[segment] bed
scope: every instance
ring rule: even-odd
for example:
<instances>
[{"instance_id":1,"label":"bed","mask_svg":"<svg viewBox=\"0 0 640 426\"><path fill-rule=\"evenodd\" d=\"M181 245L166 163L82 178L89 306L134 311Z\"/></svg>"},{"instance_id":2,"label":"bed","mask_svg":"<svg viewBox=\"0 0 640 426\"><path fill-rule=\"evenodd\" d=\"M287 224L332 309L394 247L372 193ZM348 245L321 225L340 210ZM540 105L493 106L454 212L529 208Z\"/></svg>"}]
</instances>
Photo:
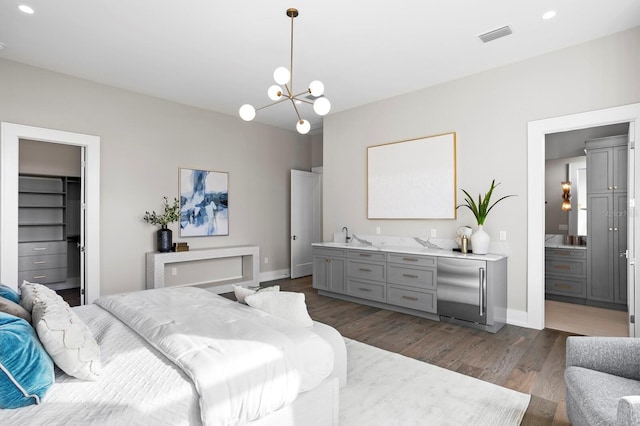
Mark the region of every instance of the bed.
<instances>
[{"instance_id":1,"label":"bed","mask_svg":"<svg viewBox=\"0 0 640 426\"><path fill-rule=\"evenodd\" d=\"M303 327L279 316L232 301L195 287L143 291L99 298L96 304L72 308L72 312L88 327L100 349L101 370L97 381L80 380L55 368L55 384L49 388L40 404L13 409L0 409L0 424L158 424L169 425L216 424L285 425L334 425L338 423L338 389L346 384L346 351L342 337L334 328L317 322Z\"/></svg>"}]
</instances>

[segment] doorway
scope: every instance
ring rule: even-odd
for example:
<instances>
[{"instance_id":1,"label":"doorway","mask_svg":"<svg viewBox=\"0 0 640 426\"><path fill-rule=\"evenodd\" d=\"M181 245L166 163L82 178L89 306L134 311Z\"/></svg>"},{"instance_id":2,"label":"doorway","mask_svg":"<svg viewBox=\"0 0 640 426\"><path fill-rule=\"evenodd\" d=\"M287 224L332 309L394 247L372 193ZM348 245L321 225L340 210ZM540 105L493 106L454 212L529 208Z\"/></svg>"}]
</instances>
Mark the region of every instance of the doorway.
<instances>
[{"instance_id":1,"label":"doorway","mask_svg":"<svg viewBox=\"0 0 640 426\"><path fill-rule=\"evenodd\" d=\"M291 170L291 244L290 275L292 279L310 275L313 271L313 262L312 243L321 241L321 173Z\"/></svg>"},{"instance_id":2,"label":"doorway","mask_svg":"<svg viewBox=\"0 0 640 426\"><path fill-rule=\"evenodd\" d=\"M627 181L626 143L629 123L607 125L547 134L545 142L545 327L583 335L618 336L628 336L626 290L623 291L624 299L617 297L618 287L614 288L619 281L626 289L626 261L619 261L618 250L609 245L608 237L613 238L614 232L589 238L587 228L602 226L601 220L594 217L596 208L588 203L587 185L588 177L599 182L608 180L603 174L609 166L599 161L591 161L589 168L585 148L594 144L624 143L624 165L621 169L619 178ZM587 275L594 268L604 275L598 279L595 274L593 279L604 284L595 286L591 292L588 288ZM626 229L627 217L623 204L624 215L616 216L615 221L624 221L622 229ZM605 147L596 151L612 160ZM593 256L602 257L604 265L599 261L591 265ZM592 298L602 288L606 289L601 297ZM626 231L620 243L626 250ZM613 269L607 269L607 256L612 261ZM587 240L595 248L588 252ZM593 225L588 226L588 218L593 218ZM608 276L605 271L613 274L615 269L615 276ZM618 277L618 270L622 270L623 276Z\"/></svg>"},{"instance_id":3,"label":"doorway","mask_svg":"<svg viewBox=\"0 0 640 426\"><path fill-rule=\"evenodd\" d=\"M597 126L629 122L629 143L633 146L636 134L640 133L640 103L542 120L528 122L528 224L527 229L528 239L527 302L527 323L531 328L540 329L544 328L544 269L544 178L545 138L546 134ZM635 170L637 152L634 150L629 160L630 166L629 172L633 174L628 190L629 196L632 201L629 205L630 228L628 274L629 335L633 337L640 334L640 329L635 321L635 309L640 297L636 287L639 281L635 266L636 241L639 241L640 230L635 225L635 188L638 184L639 177Z\"/></svg>"},{"instance_id":4,"label":"doorway","mask_svg":"<svg viewBox=\"0 0 640 426\"><path fill-rule=\"evenodd\" d=\"M18 191L19 185L19 150L20 140L27 140L58 144L78 146L85 150L85 172L86 196L84 203L86 219L84 241L84 269L82 273L86 282L83 303L91 303L100 296L100 179L100 138L95 136L3 122L0 129L0 197L2 209L0 217L0 278L2 282L17 289L18 281L18 247L19 235L18 231L19 217L18 207L19 203Z\"/></svg>"}]
</instances>

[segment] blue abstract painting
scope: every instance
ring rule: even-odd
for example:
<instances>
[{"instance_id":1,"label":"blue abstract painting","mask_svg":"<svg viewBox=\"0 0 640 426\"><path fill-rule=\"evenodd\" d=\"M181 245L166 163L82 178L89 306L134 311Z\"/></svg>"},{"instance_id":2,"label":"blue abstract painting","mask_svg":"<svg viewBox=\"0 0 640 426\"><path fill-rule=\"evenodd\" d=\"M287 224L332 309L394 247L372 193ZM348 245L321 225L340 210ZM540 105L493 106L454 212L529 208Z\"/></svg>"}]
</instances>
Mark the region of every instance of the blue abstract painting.
<instances>
[{"instance_id":1,"label":"blue abstract painting","mask_svg":"<svg viewBox=\"0 0 640 426\"><path fill-rule=\"evenodd\" d=\"M180 224L180 237L229 235L228 212L228 173L180 168L180 207L181 211Z\"/></svg>"}]
</instances>

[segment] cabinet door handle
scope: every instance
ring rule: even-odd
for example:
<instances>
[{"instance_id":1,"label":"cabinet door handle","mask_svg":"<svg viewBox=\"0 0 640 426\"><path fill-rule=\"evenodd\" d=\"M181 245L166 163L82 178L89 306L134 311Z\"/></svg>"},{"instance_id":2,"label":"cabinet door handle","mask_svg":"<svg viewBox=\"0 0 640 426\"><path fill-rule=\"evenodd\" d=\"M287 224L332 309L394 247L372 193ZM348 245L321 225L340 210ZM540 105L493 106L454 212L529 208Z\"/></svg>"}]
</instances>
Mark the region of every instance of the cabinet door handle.
<instances>
[{"instance_id":1,"label":"cabinet door handle","mask_svg":"<svg viewBox=\"0 0 640 426\"><path fill-rule=\"evenodd\" d=\"M554 265L554 269L569 270L573 269L572 268L571 266L567 265Z\"/></svg>"},{"instance_id":2,"label":"cabinet door handle","mask_svg":"<svg viewBox=\"0 0 640 426\"><path fill-rule=\"evenodd\" d=\"M371 292L372 290L368 288L365 288L359 287L359 290L367 292Z\"/></svg>"},{"instance_id":3,"label":"cabinet door handle","mask_svg":"<svg viewBox=\"0 0 640 426\"><path fill-rule=\"evenodd\" d=\"M480 268L479 271L479 306L479 312L480 316L484 316L484 304L486 296L486 288L485 283L486 281L485 268Z\"/></svg>"},{"instance_id":4,"label":"cabinet door handle","mask_svg":"<svg viewBox=\"0 0 640 426\"><path fill-rule=\"evenodd\" d=\"M611 190L614 188L612 186L608 186L608 189Z\"/></svg>"},{"instance_id":5,"label":"cabinet door handle","mask_svg":"<svg viewBox=\"0 0 640 426\"><path fill-rule=\"evenodd\" d=\"M566 284L553 283L555 288L566 289L571 289L571 286Z\"/></svg>"},{"instance_id":6,"label":"cabinet door handle","mask_svg":"<svg viewBox=\"0 0 640 426\"><path fill-rule=\"evenodd\" d=\"M405 257L404 256L403 261L416 262L419 260L416 258L409 258Z\"/></svg>"},{"instance_id":7,"label":"cabinet door handle","mask_svg":"<svg viewBox=\"0 0 640 426\"><path fill-rule=\"evenodd\" d=\"M46 261L34 261L33 263L34 265L41 264L45 264L48 262Z\"/></svg>"},{"instance_id":8,"label":"cabinet door handle","mask_svg":"<svg viewBox=\"0 0 640 426\"><path fill-rule=\"evenodd\" d=\"M47 249L46 247L36 247L31 250L35 251L43 251Z\"/></svg>"},{"instance_id":9,"label":"cabinet door handle","mask_svg":"<svg viewBox=\"0 0 640 426\"><path fill-rule=\"evenodd\" d=\"M416 297L409 296L403 295L402 298L405 299L414 301L418 301L418 298Z\"/></svg>"},{"instance_id":10,"label":"cabinet door handle","mask_svg":"<svg viewBox=\"0 0 640 426\"><path fill-rule=\"evenodd\" d=\"M613 189L618 189L618 186L614 186Z\"/></svg>"},{"instance_id":11,"label":"cabinet door handle","mask_svg":"<svg viewBox=\"0 0 640 426\"><path fill-rule=\"evenodd\" d=\"M407 274L403 274L404 277L417 279L418 278L420 277L417 275Z\"/></svg>"},{"instance_id":12,"label":"cabinet door handle","mask_svg":"<svg viewBox=\"0 0 640 426\"><path fill-rule=\"evenodd\" d=\"M359 268L360 271L365 272L372 272L372 270L370 269L363 268Z\"/></svg>"},{"instance_id":13,"label":"cabinet door handle","mask_svg":"<svg viewBox=\"0 0 640 426\"><path fill-rule=\"evenodd\" d=\"M42 275L38 276L34 276L33 279L42 279L46 278L46 275Z\"/></svg>"},{"instance_id":14,"label":"cabinet door handle","mask_svg":"<svg viewBox=\"0 0 640 426\"><path fill-rule=\"evenodd\" d=\"M364 257L371 257L372 255L373 254L364 253L360 253L359 256Z\"/></svg>"}]
</instances>

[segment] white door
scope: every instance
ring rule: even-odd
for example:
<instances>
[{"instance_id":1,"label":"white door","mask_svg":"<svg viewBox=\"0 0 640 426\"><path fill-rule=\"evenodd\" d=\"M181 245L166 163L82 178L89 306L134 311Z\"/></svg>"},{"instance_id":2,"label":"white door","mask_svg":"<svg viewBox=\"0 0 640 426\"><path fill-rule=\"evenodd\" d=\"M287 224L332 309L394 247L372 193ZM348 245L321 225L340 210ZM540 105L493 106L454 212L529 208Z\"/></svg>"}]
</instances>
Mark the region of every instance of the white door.
<instances>
[{"instance_id":1,"label":"white door","mask_svg":"<svg viewBox=\"0 0 640 426\"><path fill-rule=\"evenodd\" d=\"M85 296L85 262L86 258L85 253L85 235L86 207L85 186L86 158L86 147L81 145L81 159L80 157L81 164L80 171L81 169L80 190L80 210L79 239L78 243L80 262L79 260L80 268L80 304L83 305L86 303Z\"/></svg>"},{"instance_id":2,"label":"white door","mask_svg":"<svg viewBox=\"0 0 640 426\"><path fill-rule=\"evenodd\" d=\"M320 241L320 231L321 215L320 202L321 198L320 183L321 174L295 170L291 170L291 260L290 264L291 272L291 279L311 275L313 268L312 243Z\"/></svg>"},{"instance_id":3,"label":"white door","mask_svg":"<svg viewBox=\"0 0 640 426\"><path fill-rule=\"evenodd\" d=\"M630 318L636 318L635 308L640 301L637 297L635 290L635 204L637 201L635 199L635 144L634 133L635 129L634 122L629 122L628 147L628 179L627 199L632 200L627 207L627 297L628 311ZM629 322L629 337L640 337L640 328L637 319L635 323Z\"/></svg>"}]
</instances>

